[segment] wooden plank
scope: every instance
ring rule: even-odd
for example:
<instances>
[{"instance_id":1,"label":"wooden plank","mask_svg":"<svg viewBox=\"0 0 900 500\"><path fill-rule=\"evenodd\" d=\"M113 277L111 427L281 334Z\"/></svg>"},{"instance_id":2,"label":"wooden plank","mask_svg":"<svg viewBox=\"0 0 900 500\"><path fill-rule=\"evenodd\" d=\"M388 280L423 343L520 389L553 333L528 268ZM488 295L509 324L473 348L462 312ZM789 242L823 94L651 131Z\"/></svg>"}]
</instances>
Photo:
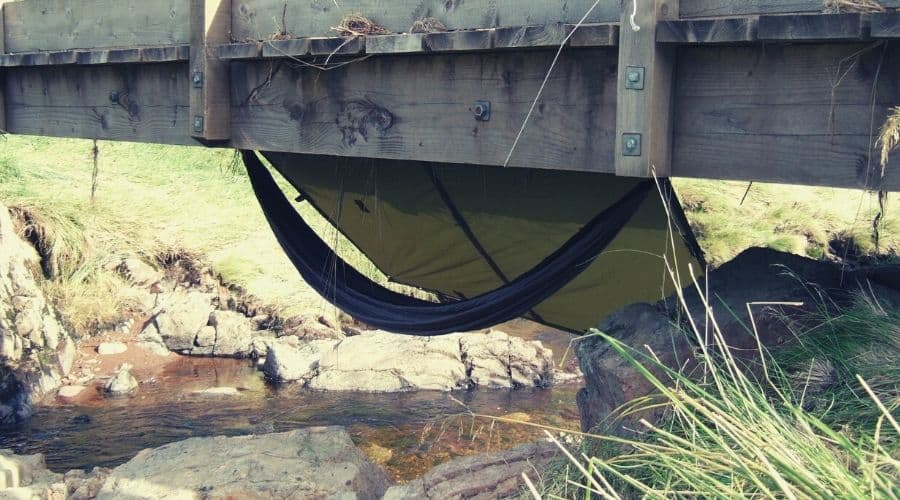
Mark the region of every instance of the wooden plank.
<instances>
[{"instance_id":1,"label":"wooden plank","mask_svg":"<svg viewBox=\"0 0 900 500\"><path fill-rule=\"evenodd\" d=\"M0 67L38 66L57 65L73 65L129 64L143 62L168 62L187 61L189 57L189 46L185 45L153 47L126 49L99 49L88 51L64 51L6 54L0 55Z\"/></svg>"},{"instance_id":2,"label":"wooden plank","mask_svg":"<svg viewBox=\"0 0 900 500\"><path fill-rule=\"evenodd\" d=\"M393 0L389 2L382 0L348 0L286 3L282 0L234 0L234 18L232 23L235 41L267 40L275 32L285 32L297 37L331 36L335 33L330 29L339 25L343 16L360 13L394 33L408 33L414 21L428 17L439 19L448 29L457 30L511 26L544 25L557 22L576 23L591 7L595 0ZM585 22L592 23L619 22L619 0L602 0Z\"/></svg>"},{"instance_id":3,"label":"wooden plank","mask_svg":"<svg viewBox=\"0 0 900 500\"><path fill-rule=\"evenodd\" d=\"M722 17L761 14L797 13L809 12L820 14L823 10L823 0L680 0L679 10L681 19L711 17Z\"/></svg>"},{"instance_id":4,"label":"wooden plank","mask_svg":"<svg viewBox=\"0 0 900 500\"><path fill-rule=\"evenodd\" d=\"M0 70L0 132L5 132L7 128L6 124L5 83L5 71ZM0 0L0 54L4 54L6 51L6 40L5 17L6 9L5 5L10 0ZM5 65L3 60L0 60L0 67L4 67Z\"/></svg>"},{"instance_id":5,"label":"wooden plank","mask_svg":"<svg viewBox=\"0 0 900 500\"><path fill-rule=\"evenodd\" d=\"M585 47L616 46L619 44L619 26L611 24L588 24L580 26L570 39L569 44L573 47ZM569 30L574 29L574 25L569 25Z\"/></svg>"},{"instance_id":6,"label":"wooden plank","mask_svg":"<svg viewBox=\"0 0 900 500\"><path fill-rule=\"evenodd\" d=\"M21 134L176 144L196 144L186 132L189 123L188 92L188 65L184 63L141 65L41 67L23 67L6 71L7 125L11 133ZM116 92L116 103L111 100L111 92Z\"/></svg>"},{"instance_id":7,"label":"wooden plank","mask_svg":"<svg viewBox=\"0 0 900 500\"><path fill-rule=\"evenodd\" d=\"M216 49L218 58L224 60L257 59L263 56L263 42L250 42L248 43L236 43L220 45Z\"/></svg>"},{"instance_id":8,"label":"wooden plank","mask_svg":"<svg viewBox=\"0 0 900 500\"><path fill-rule=\"evenodd\" d=\"M871 36L874 38L900 38L900 13L894 12L892 13L884 13L871 15Z\"/></svg>"},{"instance_id":9,"label":"wooden plank","mask_svg":"<svg viewBox=\"0 0 900 500\"><path fill-rule=\"evenodd\" d=\"M240 148L363 157L441 161L466 164L503 165L555 53L551 51L510 52L427 55L370 58L327 72L284 64L270 74L271 63L232 61L233 146ZM563 54L510 161L510 166L612 172L615 120L616 51L599 47ZM476 101L490 101L492 108L490 121L476 121L473 110Z\"/></svg>"},{"instance_id":10,"label":"wooden plank","mask_svg":"<svg viewBox=\"0 0 900 500\"><path fill-rule=\"evenodd\" d=\"M634 3L643 0L627 0L623 9L620 36L618 70L618 92L615 170L617 175L643 177L650 176L653 172L662 177L670 174L672 141L671 99L675 58L675 47L655 43L657 20L678 18L678 0L655 0L652 4L645 2L638 4L638 9L633 9Z\"/></svg>"},{"instance_id":11,"label":"wooden plank","mask_svg":"<svg viewBox=\"0 0 900 500\"><path fill-rule=\"evenodd\" d=\"M860 188L885 188L900 191L900 159L893 160L881 185L877 154L870 157L871 126L882 123L890 106L900 102L900 91L894 83L900 79L900 49L853 44L803 44L759 47L682 47L678 57L686 63L678 65L675 107L674 176L764 181Z\"/></svg>"},{"instance_id":12,"label":"wooden plank","mask_svg":"<svg viewBox=\"0 0 900 500\"><path fill-rule=\"evenodd\" d=\"M492 29L477 29L475 30L464 30L448 32L432 33L426 34L424 40L425 50L431 52L456 52L480 50L487 50L492 48L494 40Z\"/></svg>"},{"instance_id":13,"label":"wooden plank","mask_svg":"<svg viewBox=\"0 0 900 500\"><path fill-rule=\"evenodd\" d=\"M494 29L494 48L521 48L544 47L558 47L563 43L569 33L569 30L564 23L552 23L544 25L511 27L502 27Z\"/></svg>"},{"instance_id":14,"label":"wooden plank","mask_svg":"<svg viewBox=\"0 0 900 500\"><path fill-rule=\"evenodd\" d=\"M189 0L158 0L138 2L124 2L120 0L29 0L12 2L7 6L6 23L6 51L11 52L31 52L53 50L151 46L189 43L189 28L188 24Z\"/></svg>"},{"instance_id":15,"label":"wooden plank","mask_svg":"<svg viewBox=\"0 0 900 500\"><path fill-rule=\"evenodd\" d=\"M770 16L760 16L758 24L758 39L764 41L816 41L843 40L858 41L867 38L867 34L864 28L861 15L857 13L849 13L847 14L788 15Z\"/></svg>"},{"instance_id":16,"label":"wooden plank","mask_svg":"<svg viewBox=\"0 0 900 500\"><path fill-rule=\"evenodd\" d=\"M309 45L309 55L315 55L333 56L340 55L355 55L364 53L366 48L366 37L362 36L348 37L313 37L308 39Z\"/></svg>"},{"instance_id":17,"label":"wooden plank","mask_svg":"<svg viewBox=\"0 0 900 500\"><path fill-rule=\"evenodd\" d=\"M405 34L370 36L366 36L366 53L373 54L390 54L413 53L420 53L426 50L425 40L426 34L422 33L409 33Z\"/></svg>"},{"instance_id":18,"label":"wooden plank","mask_svg":"<svg viewBox=\"0 0 900 500\"><path fill-rule=\"evenodd\" d=\"M757 32L758 16L745 16L747 17L717 19L711 20L662 20L657 25L657 43L694 44L716 44L752 42L757 41Z\"/></svg>"},{"instance_id":19,"label":"wooden plank","mask_svg":"<svg viewBox=\"0 0 900 500\"><path fill-rule=\"evenodd\" d=\"M191 28L190 63L191 70L190 91L190 104L192 120L189 129L192 137L209 141L218 141L227 140L231 134L230 111L230 81L227 61L220 60L216 54L216 47L231 40L230 26L231 20L231 0L191 0Z\"/></svg>"},{"instance_id":20,"label":"wooden plank","mask_svg":"<svg viewBox=\"0 0 900 500\"><path fill-rule=\"evenodd\" d=\"M181 45L154 47L146 47L141 49L141 62L166 62L189 61L190 55L190 45L186 44Z\"/></svg>"},{"instance_id":21,"label":"wooden plank","mask_svg":"<svg viewBox=\"0 0 900 500\"><path fill-rule=\"evenodd\" d=\"M267 58L294 57L301 57L309 54L309 38L300 39L278 40L261 42L262 50L262 57Z\"/></svg>"}]
</instances>

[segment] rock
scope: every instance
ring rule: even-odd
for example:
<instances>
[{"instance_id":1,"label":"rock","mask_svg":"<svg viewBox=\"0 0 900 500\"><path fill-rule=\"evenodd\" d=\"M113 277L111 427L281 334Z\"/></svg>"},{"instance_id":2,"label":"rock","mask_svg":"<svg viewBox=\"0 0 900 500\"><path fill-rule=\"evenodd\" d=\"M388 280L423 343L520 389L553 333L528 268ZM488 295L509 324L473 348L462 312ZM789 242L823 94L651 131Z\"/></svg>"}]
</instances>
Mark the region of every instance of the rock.
<instances>
[{"instance_id":1,"label":"rock","mask_svg":"<svg viewBox=\"0 0 900 500\"><path fill-rule=\"evenodd\" d=\"M120 367L115 375L105 384L104 389L107 393L118 395L130 393L137 389L139 383L131 373L131 365L124 363Z\"/></svg>"},{"instance_id":2,"label":"rock","mask_svg":"<svg viewBox=\"0 0 900 500\"><path fill-rule=\"evenodd\" d=\"M160 356L168 356L170 352L159 333L156 325L151 321L137 337L138 343L137 342L138 347L144 350Z\"/></svg>"},{"instance_id":3,"label":"rock","mask_svg":"<svg viewBox=\"0 0 900 500\"><path fill-rule=\"evenodd\" d=\"M163 278L163 274L155 269L151 266L138 258L131 257L122 260L116 269L122 276L133 285L142 286L148 286L159 281Z\"/></svg>"},{"instance_id":4,"label":"rock","mask_svg":"<svg viewBox=\"0 0 900 500\"><path fill-rule=\"evenodd\" d=\"M98 354L103 355L114 355L123 353L127 351L127 345L123 343L119 342L103 342L98 345L97 350Z\"/></svg>"},{"instance_id":5,"label":"rock","mask_svg":"<svg viewBox=\"0 0 900 500\"><path fill-rule=\"evenodd\" d=\"M613 410L630 401L656 392L654 386L599 336L585 336L578 344L576 352L585 378L585 387L579 391L577 398L581 419L582 431L592 431L601 421L610 426L600 431L614 433L621 429L623 422L607 418ZM687 361L692 359L693 346L686 335L674 325L664 310L650 304L633 304L615 312L599 325L598 329L630 346L648 346L665 365L677 370ZM659 409L650 414L644 413L633 415L626 423L632 423L639 418L651 420L663 410ZM663 375L662 368L650 369L658 377Z\"/></svg>"},{"instance_id":6,"label":"rock","mask_svg":"<svg viewBox=\"0 0 900 500\"><path fill-rule=\"evenodd\" d=\"M191 350L196 347L194 342L200 329L208 324L210 314L213 309L212 302L213 296L209 294L186 291L177 291L161 297L162 306L155 319L156 326L159 334L168 348L174 351Z\"/></svg>"},{"instance_id":7,"label":"rock","mask_svg":"<svg viewBox=\"0 0 900 500\"><path fill-rule=\"evenodd\" d=\"M79 386L71 385L69 386L63 386L58 390L57 397L61 399L71 399L75 398L83 392L87 388L84 386Z\"/></svg>"},{"instance_id":8,"label":"rock","mask_svg":"<svg viewBox=\"0 0 900 500\"><path fill-rule=\"evenodd\" d=\"M252 336L253 328L251 320L242 314L231 311L216 310L209 315L209 323L215 330L215 342L213 354L217 356L242 357L248 357L252 350Z\"/></svg>"},{"instance_id":9,"label":"rock","mask_svg":"<svg viewBox=\"0 0 900 500\"><path fill-rule=\"evenodd\" d=\"M64 482L68 493L67 500L91 500L97 496L110 473L111 469L100 467L95 467L88 475L82 470L73 470L66 473L64 477Z\"/></svg>"},{"instance_id":10,"label":"rock","mask_svg":"<svg viewBox=\"0 0 900 500\"><path fill-rule=\"evenodd\" d=\"M143 451L128 462L114 469L98 494L97 499L140 498L203 498L208 499L259 498L305 499L310 498L348 498L379 499L389 485L385 472L367 460L353 444L348 433L341 427L315 427L283 433L233 437L194 438Z\"/></svg>"},{"instance_id":11,"label":"rock","mask_svg":"<svg viewBox=\"0 0 900 500\"><path fill-rule=\"evenodd\" d=\"M304 340L315 340L330 339L339 340L344 337L343 332L339 329L335 328L331 328L319 321L319 317L308 315L297 315L289 318L285 320L283 327L278 336L295 336Z\"/></svg>"},{"instance_id":12,"label":"rock","mask_svg":"<svg viewBox=\"0 0 900 500\"><path fill-rule=\"evenodd\" d=\"M34 498L51 499L62 499L66 498L65 486L62 482L63 476L47 469L43 454L25 455L16 455L10 450L0 450L0 497L15 499L30 499Z\"/></svg>"},{"instance_id":13,"label":"rock","mask_svg":"<svg viewBox=\"0 0 900 500\"><path fill-rule=\"evenodd\" d=\"M754 324L760 343L772 350L793 336L784 317L815 312L824 300L845 305L856 291L873 289L884 304L900 305L900 271L881 267L845 270L838 264L818 261L769 249L753 248L745 251L707 276L711 308L726 342L735 357L743 357L751 367L758 358L756 336L750 327ZM673 325L686 321L686 314L673 296L654 305L638 304L628 306L614 313L599 326L600 330L634 348L644 349L648 345L665 366L678 370L691 368L693 350L700 341L693 332L684 333ZM577 351L586 386L577 395L583 430L591 429L619 405L656 392L650 384L598 336L579 341ZM706 324L706 311L702 298L694 286L684 288L687 310L697 326ZM802 303L802 305L774 305L752 308L752 323L747 305L756 302ZM659 412L634 416L652 420ZM822 377L828 384L826 372Z\"/></svg>"},{"instance_id":14,"label":"rock","mask_svg":"<svg viewBox=\"0 0 900 500\"><path fill-rule=\"evenodd\" d=\"M421 478L403 485L391 487L384 495L384 500L411 500L425 498L456 499L483 499L518 498L525 486L520 474L524 472L532 475L532 480L536 479L536 471L542 471L560 451L552 443L542 442L522 445L507 451L459 458L440 465L428 472Z\"/></svg>"},{"instance_id":15,"label":"rock","mask_svg":"<svg viewBox=\"0 0 900 500\"><path fill-rule=\"evenodd\" d=\"M551 382L553 366L552 351L543 347L539 341L526 342L498 331L491 331L486 335L470 334L459 337L460 345L472 383L477 386L496 388L537 387L547 386Z\"/></svg>"},{"instance_id":16,"label":"rock","mask_svg":"<svg viewBox=\"0 0 900 500\"><path fill-rule=\"evenodd\" d=\"M233 387L215 387L206 389L194 391L194 394L204 395L221 396L239 396L240 392L237 388Z\"/></svg>"},{"instance_id":17,"label":"rock","mask_svg":"<svg viewBox=\"0 0 900 500\"><path fill-rule=\"evenodd\" d=\"M0 205L0 362L0 423L12 423L30 416L33 404L46 395L55 393L61 384L63 377L70 372L74 358L74 343L69 334L60 323L56 312L46 299L37 280L41 276L40 258L35 248L20 237L6 207Z\"/></svg>"},{"instance_id":18,"label":"rock","mask_svg":"<svg viewBox=\"0 0 900 500\"><path fill-rule=\"evenodd\" d=\"M291 337L283 337L269 344L263 370L268 379L279 382L289 382L300 381L306 383L317 374L318 363L324 349L334 349L335 341L323 340L317 340L310 342L302 347L298 347Z\"/></svg>"},{"instance_id":19,"label":"rock","mask_svg":"<svg viewBox=\"0 0 900 500\"><path fill-rule=\"evenodd\" d=\"M381 392L400 392L416 390L435 390L446 391L471 388L475 386L507 388L545 386L552 380L552 352L537 342L527 342L501 332L457 334L431 338L391 334L383 331L364 331L360 335L336 340L315 340L301 345L296 337L283 337L268 342L263 370L272 381L298 381L315 390Z\"/></svg>"}]
</instances>

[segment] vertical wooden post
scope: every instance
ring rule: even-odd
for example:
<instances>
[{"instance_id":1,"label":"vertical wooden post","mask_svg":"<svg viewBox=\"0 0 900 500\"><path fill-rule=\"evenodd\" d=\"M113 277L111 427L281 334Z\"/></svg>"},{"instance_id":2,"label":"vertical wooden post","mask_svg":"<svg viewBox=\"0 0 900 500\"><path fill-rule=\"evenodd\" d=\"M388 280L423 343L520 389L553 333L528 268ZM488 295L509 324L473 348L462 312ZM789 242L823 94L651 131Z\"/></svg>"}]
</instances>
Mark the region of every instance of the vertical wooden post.
<instances>
[{"instance_id":1,"label":"vertical wooden post","mask_svg":"<svg viewBox=\"0 0 900 500\"><path fill-rule=\"evenodd\" d=\"M671 103L675 57L675 47L656 44L656 25L659 20L678 19L678 0L624 0L621 20L618 69L618 83L617 128L615 169L617 175L624 176L646 177L651 175L651 166L659 177L669 176L671 170L672 140L672 108Z\"/></svg>"},{"instance_id":2,"label":"vertical wooden post","mask_svg":"<svg viewBox=\"0 0 900 500\"><path fill-rule=\"evenodd\" d=\"M4 70L0 69L0 132L7 132L5 93L5 79ZM5 42L5 20L6 14L5 3L9 0L0 0L0 54L6 53Z\"/></svg>"},{"instance_id":3,"label":"vertical wooden post","mask_svg":"<svg viewBox=\"0 0 900 500\"><path fill-rule=\"evenodd\" d=\"M227 62L219 60L215 52L216 45L231 42L231 0L191 0L190 19L191 38L190 59L190 135L198 139L212 141L229 140L231 134L230 111L230 78Z\"/></svg>"}]
</instances>

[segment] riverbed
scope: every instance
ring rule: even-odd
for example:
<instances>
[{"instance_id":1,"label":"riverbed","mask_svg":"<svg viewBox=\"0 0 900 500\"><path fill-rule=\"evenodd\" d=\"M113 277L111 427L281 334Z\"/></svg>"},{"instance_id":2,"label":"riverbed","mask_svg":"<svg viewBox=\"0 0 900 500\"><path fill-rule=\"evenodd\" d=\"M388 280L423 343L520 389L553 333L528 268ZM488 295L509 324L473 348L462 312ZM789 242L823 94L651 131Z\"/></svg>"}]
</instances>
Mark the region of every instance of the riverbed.
<instances>
[{"instance_id":1,"label":"riverbed","mask_svg":"<svg viewBox=\"0 0 900 500\"><path fill-rule=\"evenodd\" d=\"M51 398L39 405L29 422L0 431L0 448L11 448L18 453L45 453L49 467L56 472L122 464L141 450L196 436L260 434L321 425L344 425L362 450L387 469L394 480L403 481L418 477L428 469L453 457L507 448L542 438L544 432L530 423L577 431L579 424L575 395L580 386L578 382L545 389L495 390L482 389L449 393L427 391L390 394L376 394L309 391L294 385L275 386L267 383L252 361L244 360L189 357L172 354L164 358L144 360L154 368L143 371L139 390L131 397L110 398L102 396L99 381L86 389L84 394L67 404ZM499 329L529 339L541 339L554 350L554 356L559 364L572 336L519 320ZM516 425L471 414L496 416L524 422ZM209 394L202 391L226 387L230 394ZM90 345L85 346L82 361L89 362ZM115 357L102 360L105 365L119 362Z\"/></svg>"}]
</instances>

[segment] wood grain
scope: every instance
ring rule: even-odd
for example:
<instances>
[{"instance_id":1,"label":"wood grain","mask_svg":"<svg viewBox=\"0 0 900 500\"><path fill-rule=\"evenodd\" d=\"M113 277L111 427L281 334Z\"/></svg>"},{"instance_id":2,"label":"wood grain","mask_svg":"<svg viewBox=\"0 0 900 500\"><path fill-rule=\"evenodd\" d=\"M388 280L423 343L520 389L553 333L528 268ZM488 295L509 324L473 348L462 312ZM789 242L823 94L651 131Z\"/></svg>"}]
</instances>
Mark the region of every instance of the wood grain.
<instances>
[{"instance_id":1,"label":"wood grain","mask_svg":"<svg viewBox=\"0 0 900 500\"><path fill-rule=\"evenodd\" d=\"M657 43L694 44L718 44L752 42L757 41L757 34L758 16L747 16L743 17L707 20L662 20L657 25Z\"/></svg>"},{"instance_id":2,"label":"wood grain","mask_svg":"<svg viewBox=\"0 0 900 500\"><path fill-rule=\"evenodd\" d=\"M228 62L217 58L216 46L229 42L231 38L230 26L231 20L231 0L191 0L191 32L190 59L191 75L201 75L202 85L190 84L190 110L192 118L189 131L193 137L215 141L227 140L231 134L230 111L230 77Z\"/></svg>"},{"instance_id":3,"label":"wood grain","mask_svg":"<svg viewBox=\"0 0 900 500\"><path fill-rule=\"evenodd\" d=\"M554 55L552 51L525 52L433 55L373 58L327 72L279 65L268 85L271 63L232 62L234 146L242 148L361 157L439 161L502 166ZM616 73L616 52L608 49L586 49L563 55L510 162L510 166L612 172ZM472 110L476 101L491 101L492 113L490 121L476 121Z\"/></svg>"},{"instance_id":4,"label":"wood grain","mask_svg":"<svg viewBox=\"0 0 900 500\"><path fill-rule=\"evenodd\" d=\"M7 124L11 133L22 134L175 144L197 144L186 134L189 121L189 103L187 87L188 67L186 63L143 65L42 67L17 68L7 71ZM114 90L119 96L117 102L112 102L110 95Z\"/></svg>"},{"instance_id":5,"label":"wood grain","mask_svg":"<svg viewBox=\"0 0 900 500\"><path fill-rule=\"evenodd\" d=\"M654 0L654 8L638 8L634 21L640 29L636 30L631 27L630 8L636 0L628 0L623 11L620 36L618 70L619 74L618 93L615 169L617 175L624 176L648 177L654 172L660 176L668 176L671 170L672 129L671 100L675 59L675 47L655 43L657 20L678 18L678 0ZM626 83L629 68L644 68L643 89L627 88ZM629 137L640 136L638 154L630 154L624 146L627 133Z\"/></svg>"},{"instance_id":6,"label":"wood grain","mask_svg":"<svg viewBox=\"0 0 900 500\"><path fill-rule=\"evenodd\" d=\"M878 157L870 157L870 144L889 107L900 101L900 51L890 47L883 53L880 47L852 56L866 46L846 44L842 45L803 45L758 47L687 47L680 49L675 104L674 176L750 180L847 187L900 189L900 161L893 160L882 183L876 168ZM879 76L874 109L871 102L876 72Z\"/></svg>"},{"instance_id":7,"label":"wood grain","mask_svg":"<svg viewBox=\"0 0 900 500\"><path fill-rule=\"evenodd\" d=\"M844 40L858 41L864 39L867 35L864 29L861 15L857 13L847 13L849 14L760 16L758 24L758 39L764 41L811 41Z\"/></svg>"},{"instance_id":8,"label":"wood grain","mask_svg":"<svg viewBox=\"0 0 900 500\"><path fill-rule=\"evenodd\" d=\"M871 16L871 36L874 38L900 38L900 13L891 13L875 14Z\"/></svg>"},{"instance_id":9,"label":"wood grain","mask_svg":"<svg viewBox=\"0 0 900 500\"><path fill-rule=\"evenodd\" d=\"M142 46L157 46L189 43L189 0L153 0L133 2L126 2L119 0L27 0L8 3L6 17L6 51L11 52L30 52L54 50L106 48L113 47L130 48Z\"/></svg>"},{"instance_id":10,"label":"wood grain","mask_svg":"<svg viewBox=\"0 0 900 500\"><path fill-rule=\"evenodd\" d=\"M287 14L283 16L286 2L282 0L234 0L234 14L233 25L235 41L265 40L275 31L285 31L297 37L326 36L335 34L331 29L339 25L346 14L362 14L394 33L408 33L414 21L427 17L435 17L453 30L510 26L544 25L557 22L574 24L590 9L594 0L393 0L389 2L382 0L368 0L314 1L288 2ZM618 22L620 16L618 0L602 0L586 21L592 23Z\"/></svg>"},{"instance_id":11,"label":"wood grain","mask_svg":"<svg viewBox=\"0 0 900 500\"><path fill-rule=\"evenodd\" d=\"M5 72L0 70L0 132L6 131L7 127L6 125L5 82ZM6 52L5 41L6 37L5 24L5 5L9 0L0 0L0 56ZM2 61L0 61L0 67L2 67Z\"/></svg>"},{"instance_id":12,"label":"wood grain","mask_svg":"<svg viewBox=\"0 0 900 500\"><path fill-rule=\"evenodd\" d=\"M801 13L805 12L820 13L823 9L823 0L680 0L680 17L684 19L691 18L736 16L741 15L791 13Z\"/></svg>"}]
</instances>

